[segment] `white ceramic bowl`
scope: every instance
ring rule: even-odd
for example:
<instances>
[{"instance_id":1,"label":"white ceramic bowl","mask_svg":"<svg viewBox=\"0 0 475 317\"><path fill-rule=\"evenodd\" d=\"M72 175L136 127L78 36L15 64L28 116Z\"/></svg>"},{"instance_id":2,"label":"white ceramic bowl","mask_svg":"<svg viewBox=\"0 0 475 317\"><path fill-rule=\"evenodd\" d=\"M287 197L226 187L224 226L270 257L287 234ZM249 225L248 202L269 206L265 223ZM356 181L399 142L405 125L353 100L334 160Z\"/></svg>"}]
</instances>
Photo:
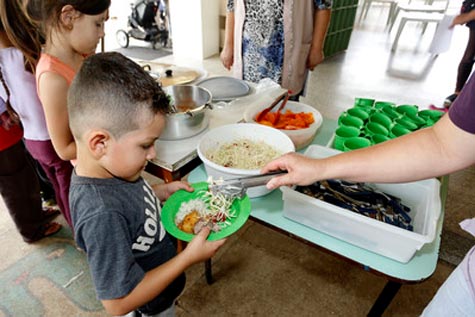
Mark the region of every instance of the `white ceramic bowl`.
<instances>
[{"instance_id":1,"label":"white ceramic bowl","mask_svg":"<svg viewBox=\"0 0 475 317\"><path fill-rule=\"evenodd\" d=\"M207 174L215 179L229 179L256 175L260 175L260 169L242 169L225 167L211 161L206 157L206 153L211 150L216 149L220 146L240 139L247 139L256 142L260 141L264 142L282 154L295 151L294 145L290 138L285 134L277 129L258 124L246 123L238 123L234 124L224 125L210 130L203 135L197 147L197 152L199 157L204 163ZM266 195L271 191L264 186L259 186L248 189L247 193L250 198Z\"/></svg>"},{"instance_id":2,"label":"white ceramic bowl","mask_svg":"<svg viewBox=\"0 0 475 317\"><path fill-rule=\"evenodd\" d=\"M288 101L283 110L282 113L288 109L295 113L304 112L306 113L311 112L314 118L314 122L307 128L296 130L289 130L277 129L288 135L293 142L297 150L299 150L310 144L314 138L323 121L321 113L313 107L303 103L291 101ZM246 109L244 116L244 120L249 123L256 123L255 119L256 115L268 106L268 105L263 104ZM273 111L274 111L279 107L277 105Z\"/></svg>"}]
</instances>

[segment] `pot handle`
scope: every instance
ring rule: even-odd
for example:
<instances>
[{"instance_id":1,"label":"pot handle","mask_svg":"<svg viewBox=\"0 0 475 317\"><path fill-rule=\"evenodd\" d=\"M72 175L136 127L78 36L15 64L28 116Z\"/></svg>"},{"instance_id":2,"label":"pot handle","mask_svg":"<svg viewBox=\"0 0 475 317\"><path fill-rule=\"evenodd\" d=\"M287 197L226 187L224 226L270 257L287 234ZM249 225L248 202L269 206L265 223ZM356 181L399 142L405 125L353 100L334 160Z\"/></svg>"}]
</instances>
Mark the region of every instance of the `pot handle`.
<instances>
[{"instance_id":1,"label":"pot handle","mask_svg":"<svg viewBox=\"0 0 475 317\"><path fill-rule=\"evenodd\" d=\"M208 103L204 105L204 108L209 108L211 111L213 109L213 105L210 103Z\"/></svg>"}]
</instances>

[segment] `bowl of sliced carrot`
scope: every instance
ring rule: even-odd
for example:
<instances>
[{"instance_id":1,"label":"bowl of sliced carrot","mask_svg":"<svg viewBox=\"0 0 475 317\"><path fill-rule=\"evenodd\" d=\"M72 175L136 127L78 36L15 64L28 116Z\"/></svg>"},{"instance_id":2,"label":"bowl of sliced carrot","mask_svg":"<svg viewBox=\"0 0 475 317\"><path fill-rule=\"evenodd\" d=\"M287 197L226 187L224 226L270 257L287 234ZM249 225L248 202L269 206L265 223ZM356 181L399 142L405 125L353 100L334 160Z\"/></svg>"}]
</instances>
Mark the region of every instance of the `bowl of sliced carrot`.
<instances>
[{"instance_id":1,"label":"bowl of sliced carrot","mask_svg":"<svg viewBox=\"0 0 475 317\"><path fill-rule=\"evenodd\" d=\"M268 113L257 121L256 120L258 116L268 105L263 104L246 109L244 116L244 121L251 123L257 123L269 126L277 129L287 134L294 144L296 149L299 150L310 144L313 140L323 120L322 116L318 110L311 106L300 102L288 101L282 110L277 114L280 104L275 106L273 110Z\"/></svg>"}]
</instances>

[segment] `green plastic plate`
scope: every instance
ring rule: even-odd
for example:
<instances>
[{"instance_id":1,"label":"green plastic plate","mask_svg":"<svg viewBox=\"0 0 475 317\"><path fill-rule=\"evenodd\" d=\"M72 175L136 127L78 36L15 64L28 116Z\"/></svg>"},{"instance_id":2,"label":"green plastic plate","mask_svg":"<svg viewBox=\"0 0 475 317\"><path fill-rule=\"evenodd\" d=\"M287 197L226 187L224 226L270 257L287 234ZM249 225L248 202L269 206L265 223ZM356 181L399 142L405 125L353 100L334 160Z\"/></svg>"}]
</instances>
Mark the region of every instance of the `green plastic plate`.
<instances>
[{"instance_id":1,"label":"green plastic plate","mask_svg":"<svg viewBox=\"0 0 475 317\"><path fill-rule=\"evenodd\" d=\"M208 190L208 182L199 182L191 185L195 190L192 192L188 192L184 190L179 190L170 196L165 203L162 209L161 215L162 221L166 231L177 239L188 242L192 240L195 234L186 233L178 228L175 223L175 216L179 209L182 203L194 199L199 199L201 195L199 191ZM247 195L241 199L235 199L230 209L235 211L238 216L230 220L231 224L218 232L211 232L207 239L211 241L222 239L234 233L244 225L250 214L251 206L249 197Z\"/></svg>"}]
</instances>

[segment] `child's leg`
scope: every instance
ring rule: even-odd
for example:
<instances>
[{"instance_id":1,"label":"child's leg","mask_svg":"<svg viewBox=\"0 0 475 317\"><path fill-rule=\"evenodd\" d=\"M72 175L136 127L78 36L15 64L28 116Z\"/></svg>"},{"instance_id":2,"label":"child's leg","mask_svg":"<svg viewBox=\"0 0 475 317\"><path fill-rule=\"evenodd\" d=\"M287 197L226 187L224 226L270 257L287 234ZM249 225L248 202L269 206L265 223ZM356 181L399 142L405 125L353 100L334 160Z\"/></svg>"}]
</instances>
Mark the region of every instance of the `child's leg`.
<instances>
[{"instance_id":1,"label":"child's leg","mask_svg":"<svg viewBox=\"0 0 475 317\"><path fill-rule=\"evenodd\" d=\"M73 228L69 204L69 191L71 179L73 168L72 164L68 161L64 161L57 157L57 159L53 165L54 169L54 173L58 184L58 191L56 199L58 204L63 211L63 214L71 228ZM59 194L59 199L57 198Z\"/></svg>"},{"instance_id":2,"label":"child's leg","mask_svg":"<svg viewBox=\"0 0 475 317\"><path fill-rule=\"evenodd\" d=\"M39 229L44 221L40 191L38 180L34 170L27 157L27 153L21 140L18 144L0 152L0 191L9 212L18 230L25 240L31 240L35 239Z\"/></svg>"},{"instance_id":3,"label":"child's leg","mask_svg":"<svg viewBox=\"0 0 475 317\"><path fill-rule=\"evenodd\" d=\"M70 180L73 168L70 162L64 161L57 155L51 142L52 141L38 141L26 140L26 144L28 149L34 158L39 162L53 186L55 193L57 204L70 227L72 228L72 224L69 206L69 190Z\"/></svg>"}]
</instances>

